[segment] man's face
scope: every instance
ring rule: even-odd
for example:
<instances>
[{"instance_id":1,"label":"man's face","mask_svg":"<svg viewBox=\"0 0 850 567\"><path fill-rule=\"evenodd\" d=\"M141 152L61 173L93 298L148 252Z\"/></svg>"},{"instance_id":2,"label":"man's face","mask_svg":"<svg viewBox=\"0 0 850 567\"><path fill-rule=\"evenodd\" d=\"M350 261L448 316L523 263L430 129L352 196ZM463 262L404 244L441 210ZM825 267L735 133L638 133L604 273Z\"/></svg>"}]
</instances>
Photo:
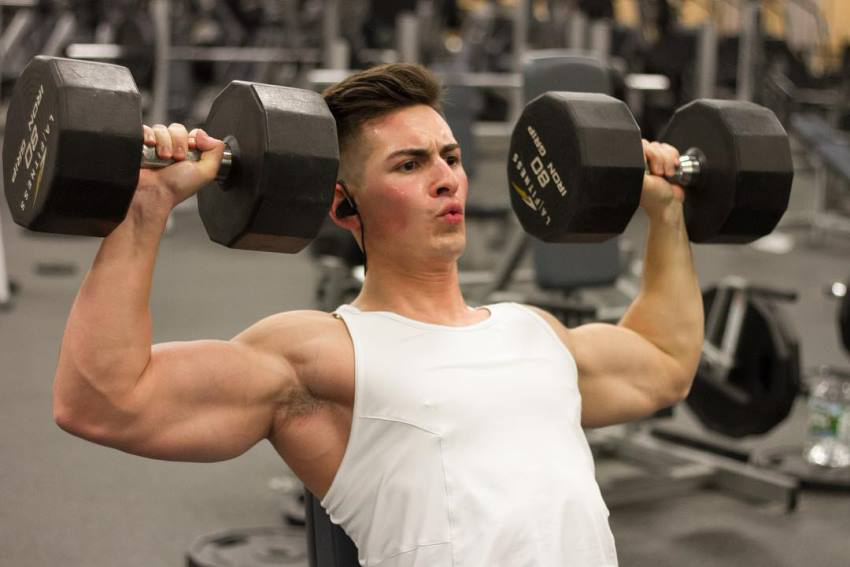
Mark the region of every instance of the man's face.
<instances>
[{"instance_id":1,"label":"man's face","mask_svg":"<svg viewBox=\"0 0 850 567\"><path fill-rule=\"evenodd\" d=\"M347 159L351 159L357 171L353 192L365 230L367 253L371 259L376 255L387 256L403 264L408 261L421 262L431 259L458 259L465 245L465 228L463 211L467 196L468 180L461 164L460 149L448 125L439 113L424 104L401 109L366 122Z\"/></svg>"}]
</instances>

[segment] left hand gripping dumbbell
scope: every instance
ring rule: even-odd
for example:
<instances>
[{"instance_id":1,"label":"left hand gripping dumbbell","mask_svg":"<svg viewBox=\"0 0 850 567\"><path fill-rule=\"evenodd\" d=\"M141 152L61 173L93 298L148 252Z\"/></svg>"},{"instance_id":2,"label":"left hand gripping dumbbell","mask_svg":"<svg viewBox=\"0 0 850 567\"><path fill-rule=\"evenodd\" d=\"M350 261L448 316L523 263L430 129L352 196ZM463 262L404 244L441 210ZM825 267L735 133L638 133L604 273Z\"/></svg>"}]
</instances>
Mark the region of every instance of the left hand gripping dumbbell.
<instances>
[{"instance_id":1,"label":"left hand gripping dumbbell","mask_svg":"<svg viewBox=\"0 0 850 567\"><path fill-rule=\"evenodd\" d=\"M546 242L598 242L622 233L639 205L645 168L640 130L624 102L600 93L547 92L531 101L525 108L512 132L507 168L512 205L526 232ZM787 134L771 110L750 102L700 99L683 106L673 116L660 140L676 147L681 153L679 169L669 180L685 188L684 214L690 241L701 243L747 243L772 232L787 208L793 177L793 166Z\"/></svg>"},{"instance_id":2,"label":"left hand gripping dumbbell","mask_svg":"<svg viewBox=\"0 0 850 567\"><path fill-rule=\"evenodd\" d=\"M105 236L124 219L138 181L140 168L167 167L173 161L156 159L154 148L143 148L140 94L128 69L118 65L40 56L31 61L16 82L8 109L3 148L3 170L6 199L15 222L31 230L64 234ZM198 193L198 208L210 239L227 247L292 253L300 250L315 237L331 204L339 160L335 121L319 93L288 87L233 81L215 98L204 127L209 134L225 141L226 149L216 180ZM195 151L188 159L198 159Z\"/></svg>"}]
</instances>

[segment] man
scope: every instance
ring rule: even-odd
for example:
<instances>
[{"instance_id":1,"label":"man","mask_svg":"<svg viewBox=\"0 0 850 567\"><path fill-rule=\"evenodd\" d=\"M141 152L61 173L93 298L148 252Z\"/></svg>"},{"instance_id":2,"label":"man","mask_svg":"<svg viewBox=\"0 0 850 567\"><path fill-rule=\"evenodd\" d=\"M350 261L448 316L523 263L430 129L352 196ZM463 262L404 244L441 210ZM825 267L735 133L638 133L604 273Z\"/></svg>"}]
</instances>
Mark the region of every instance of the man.
<instances>
[{"instance_id":1,"label":"man","mask_svg":"<svg viewBox=\"0 0 850 567\"><path fill-rule=\"evenodd\" d=\"M440 85L424 68L410 65L389 65L362 72L325 91L325 98L337 121L342 162L330 217L352 233L366 253L368 271L360 296L334 313L295 311L268 316L228 342L209 340L151 345L150 287L156 254L169 212L215 176L223 146L200 130L188 133L182 125L145 127L145 143L179 162L160 171L143 171L126 219L104 240L70 313L55 378L54 418L63 429L95 442L152 458L194 461L229 460L266 438L357 544L363 565L430 567L616 565L616 555L605 508L593 475L593 462L581 427L594 427L637 419L683 399L689 389L699 357L703 324L701 297L683 221L682 191L659 176L672 173L678 158L671 146L644 143L648 167L641 204L650 221L641 292L618 325L592 324L569 330L547 313L511 303L468 308L459 289L457 261L466 243L463 212L468 186L457 143L439 112ZM189 147L203 151L200 162L182 161Z\"/></svg>"}]
</instances>

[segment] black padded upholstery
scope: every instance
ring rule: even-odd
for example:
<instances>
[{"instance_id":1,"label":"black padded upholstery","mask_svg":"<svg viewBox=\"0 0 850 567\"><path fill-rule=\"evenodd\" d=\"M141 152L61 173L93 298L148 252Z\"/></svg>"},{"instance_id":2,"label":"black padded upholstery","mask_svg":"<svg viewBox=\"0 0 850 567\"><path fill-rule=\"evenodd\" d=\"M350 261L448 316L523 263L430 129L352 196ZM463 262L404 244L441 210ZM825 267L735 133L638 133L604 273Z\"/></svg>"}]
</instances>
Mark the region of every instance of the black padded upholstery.
<instances>
[{"instance_id":1,"label":"black padded upholstery","mask_svg":"<svg viewBox=\"0 0 850 567\"><path fill-rule=\"evenodd\" d=\"M305 490L306 524L309 567L359 567L357 548L341 528L331 522L327 513L316 498L309 491Z\"/></svg>"}]
</instances>

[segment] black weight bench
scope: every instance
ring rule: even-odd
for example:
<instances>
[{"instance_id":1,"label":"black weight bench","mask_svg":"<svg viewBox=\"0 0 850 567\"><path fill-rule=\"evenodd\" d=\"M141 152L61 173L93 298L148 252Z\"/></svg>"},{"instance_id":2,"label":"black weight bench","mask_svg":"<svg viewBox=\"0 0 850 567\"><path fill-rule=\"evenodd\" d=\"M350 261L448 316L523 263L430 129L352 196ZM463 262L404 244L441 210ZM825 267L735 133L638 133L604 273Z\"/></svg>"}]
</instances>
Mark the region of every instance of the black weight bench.
<instances>
[{"instance_id":1,"label":"black weight bench","mask_svg":"<svg viewBox=\"0 0 850 567\"><path fill-rule=\"evenodd\" d=\"M306 526L309 567L359 567L357 548L341 527L332 523L327 513L316 498L305 488Z\"/></svg>"}]
</instances>

